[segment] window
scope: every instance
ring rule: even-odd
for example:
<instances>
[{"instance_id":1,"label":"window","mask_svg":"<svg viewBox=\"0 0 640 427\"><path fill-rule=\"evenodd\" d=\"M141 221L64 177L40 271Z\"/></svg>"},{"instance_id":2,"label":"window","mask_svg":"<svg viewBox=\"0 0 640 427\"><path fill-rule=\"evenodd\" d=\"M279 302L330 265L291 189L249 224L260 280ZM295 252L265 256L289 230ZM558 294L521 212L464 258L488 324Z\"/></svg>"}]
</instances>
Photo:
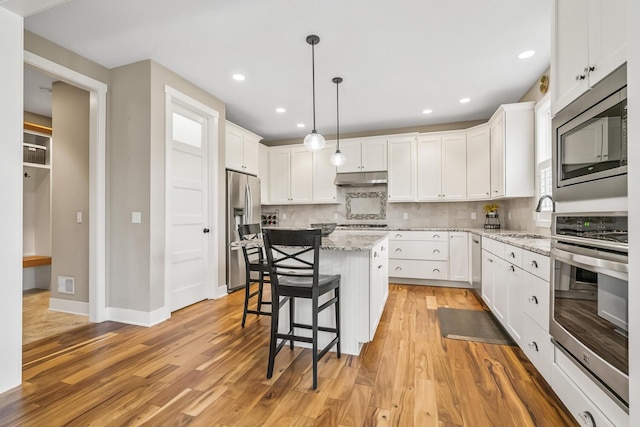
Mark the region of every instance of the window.
<instances>
[{"instance_id":1,"label":"window","mask_svg":"<svg viewBox=\"0 0 640 427\"><path fill-rule=\"evenodd\" d=\"M548 95L537 103L535 109L535 127L536 165L536 194L539 199L544 195L552 195L552 139L551 126L550 99ZM553 205L550 199L544 199L542 206L542 211L536 215L536 226L541 227L550 227L551 223L551 214Z\"/></svg>"}]
</instances>

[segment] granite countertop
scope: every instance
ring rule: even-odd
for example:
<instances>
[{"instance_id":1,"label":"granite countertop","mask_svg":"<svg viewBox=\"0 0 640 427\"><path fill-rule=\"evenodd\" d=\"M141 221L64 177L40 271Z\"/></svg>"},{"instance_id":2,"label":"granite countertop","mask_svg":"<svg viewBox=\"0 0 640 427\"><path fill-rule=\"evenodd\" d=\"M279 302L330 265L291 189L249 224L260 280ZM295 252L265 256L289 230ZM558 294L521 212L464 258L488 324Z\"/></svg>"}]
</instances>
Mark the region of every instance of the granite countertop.
<instances>
[{"instance_id":1,"label":"granite countertop","mask_svg":"<svg viewBox=\"0 0 640 427\"><path fill-rule=\"evenodd\" d=\"M386 231L374 231L364 234L356 234L341 230L337 230L328 236L323 236L320 248L322 250L355 251L369 251L377 244L388 238L388 233ZM262 238L243 241L235 241L230 244L231 249L238 250L245 246L250 247L263 246Z\"/></svg>"}]
</instances>

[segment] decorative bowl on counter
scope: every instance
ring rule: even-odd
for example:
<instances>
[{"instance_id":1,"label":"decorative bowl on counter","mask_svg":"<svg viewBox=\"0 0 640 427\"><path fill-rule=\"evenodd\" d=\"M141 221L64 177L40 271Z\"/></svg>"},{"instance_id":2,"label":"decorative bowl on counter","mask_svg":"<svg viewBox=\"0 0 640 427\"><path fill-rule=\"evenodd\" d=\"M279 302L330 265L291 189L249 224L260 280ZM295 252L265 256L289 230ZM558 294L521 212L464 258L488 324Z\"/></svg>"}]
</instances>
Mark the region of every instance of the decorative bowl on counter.
<instances>
[{"instance_id":1,"label":"decorative bowl on counter","mask_svg":"<svg viewBox=\"0 0 640 427\"><path fill-rule=\"evenodd\" d=\"M315 223L310 225L311 228L317 228L321 230L322 237L323 236L327 236L331 234L336 229L337 223Z\"/></svg>"}]
</instances>

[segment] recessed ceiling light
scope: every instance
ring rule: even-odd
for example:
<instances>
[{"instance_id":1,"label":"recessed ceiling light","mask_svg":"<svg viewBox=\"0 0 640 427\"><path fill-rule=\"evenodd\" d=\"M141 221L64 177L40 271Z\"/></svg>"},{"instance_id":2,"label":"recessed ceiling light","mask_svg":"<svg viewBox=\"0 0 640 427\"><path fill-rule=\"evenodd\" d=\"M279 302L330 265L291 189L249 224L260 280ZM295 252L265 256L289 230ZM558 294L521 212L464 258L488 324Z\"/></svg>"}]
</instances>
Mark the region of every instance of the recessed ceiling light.
<instances>
[{"instance_id":1,"label":"recessed ceiling light","mask_svg":"<svg viewBox=\"0 0 640 427\"><path fill-rule=\"evenodd\" d=\"M421 112L426 115L426 114L430 114L434 111L430 109L426 109Z\"/></svg>"},{"instance_id":2,"label":"recessed ceiling light","mask_svg":"<svg viewBox=\"0 0 640 427\"><path fill-rule=\"evenodd\" d=\"M471 100L471 98L465 97L466 98L462 98L458 101L463 104L466 103L470 102Z\"/></svg>"},{"instance_id":3,"label":"recessed ceiling light","mask_svg":"<svg viewBox=\"0 0 640 427\"><path fill-rule=\"evenodd\" d=\"M535 53L535 51L533 50L527 50L522 52L518 55L519 60L520 59L524 59L532 57Z\"/></svg>"},{"instance_id":4,"label":"recessed ceiling light","mask_svg":"<svg viewBox=\"0 0 640 427\"><path fill-rule=\"evenodd\" d=\"M245 76L237 73L232 75L232 78L237 81L243 81L245 80Z\"/></svg>"},{"instance_id":5,"label":"recessed ceiling light","mask_svg":"<svg viewBox=\"0 0 640 427\"><path fill-rule=\"evenodd\" d=\"M298 123L297 126L299 128L303 128L306 126L302 123Z\"/></svg>"},{"instance_id":6,"label":"recessed ceiling light","mask_svg":"<svg viewBox=\"0 0 640 427\"><path fill-rule=\"evenodd\" d=\"M279 107L280 108L276 108L276 112L279 113L283 113L287 111L283 108Z\"/></svg>"}]
</instances>

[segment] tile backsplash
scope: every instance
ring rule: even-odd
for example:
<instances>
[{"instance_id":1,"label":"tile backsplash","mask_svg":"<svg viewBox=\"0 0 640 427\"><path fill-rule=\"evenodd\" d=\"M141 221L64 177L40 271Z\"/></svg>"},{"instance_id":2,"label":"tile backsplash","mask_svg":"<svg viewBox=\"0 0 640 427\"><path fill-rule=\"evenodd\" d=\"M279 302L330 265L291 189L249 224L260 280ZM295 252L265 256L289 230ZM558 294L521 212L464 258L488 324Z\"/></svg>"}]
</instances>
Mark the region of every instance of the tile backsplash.
<instances>
[{"instance_id":1,"label":"tile backsplash","mask_svg":"<svg viewBox=\"0 0 640 427\"><path fill-rule=\"evenodd\" d=\"M279 221L281 227L305 227L312 223L330 222L345 223L356 223L387 224L392 227L443 227L482 228L485 220L483 208L487 201L476 201L472 202L432 202L386 203L386 218L373 220L353 219L348 219L346 206L344 202L337 204L293 205L263 206L263 210L270 210L279 209ZM495 201L500 207L499 212L501 228L518 231L549 235L550 229L536 227L533 215L537 201L533 198L521 198ZM381 191L380 187L365 188L358 192L375 191ZM343 200L346 193L355 191L353 189L339 193ZM472 219L472 213L475 213L476 219Z\"/></svg>"}]
</instances>

